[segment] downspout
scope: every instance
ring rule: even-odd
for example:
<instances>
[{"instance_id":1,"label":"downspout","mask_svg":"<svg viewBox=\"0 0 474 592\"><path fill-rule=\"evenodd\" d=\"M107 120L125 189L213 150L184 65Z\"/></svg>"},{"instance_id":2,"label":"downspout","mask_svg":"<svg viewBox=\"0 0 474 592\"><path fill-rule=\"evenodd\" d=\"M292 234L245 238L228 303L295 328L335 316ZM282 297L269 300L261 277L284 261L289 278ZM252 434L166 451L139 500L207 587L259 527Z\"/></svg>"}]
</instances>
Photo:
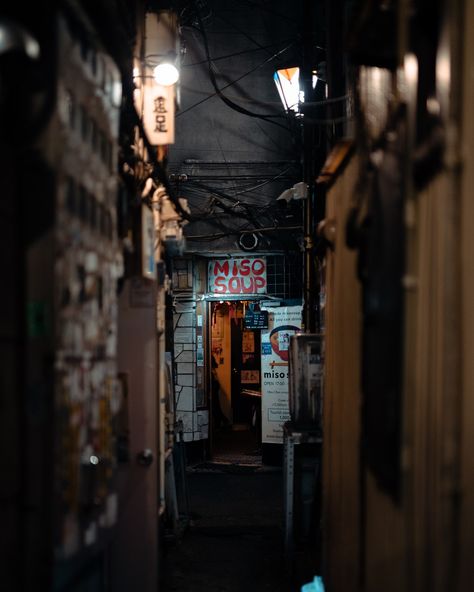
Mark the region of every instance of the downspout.
<instances>
[{"instance_id":1,"label":"downspout","mask_svg":"<svg viewBox=\"0 0 474 592\"><path fill-rule=\"evenodd\" d=\"M314 18L313 1L305 0L303 10L303 61L300 73L300 84L304 94L305 102L300 105L303 114L302 123L302 151L303 179L308 187L308 193L305 202L303 215L304 237L303 282L303 331L311 333L316 332L316 318L314 301L316 294L316 272L314 260L313 242L314 224L315 159L314 148L314 127L305 123L305 117L309 116L313 108L304 105L314 100L314 91L312 87L312 73L314 68L313 59L313 47L314 39L313 26Z\"/></svg>"}]
</instances>

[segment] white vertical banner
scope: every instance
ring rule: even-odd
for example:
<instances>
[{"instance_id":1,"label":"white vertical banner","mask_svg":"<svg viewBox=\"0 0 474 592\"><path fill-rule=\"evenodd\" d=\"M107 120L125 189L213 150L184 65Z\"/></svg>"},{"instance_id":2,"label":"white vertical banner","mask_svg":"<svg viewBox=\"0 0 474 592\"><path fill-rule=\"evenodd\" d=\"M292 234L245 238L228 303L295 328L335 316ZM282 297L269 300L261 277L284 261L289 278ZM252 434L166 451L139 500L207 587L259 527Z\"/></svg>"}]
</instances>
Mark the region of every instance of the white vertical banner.
<instances>
[{"instance_id":1,"label":"white vertical banner","mask_svg":"<svg viewBox=\"0 0 474 592\"><path fill-rule=\"evenodd\" d=\"M283 443L283 424L290 419L289 408L289 369L288 365L290 337L295 334L301 332L302 318L302 306L297 306L288 307L268 308L269 316L268 330L262 330L261 339L262 403L262 443Z\"/></svg>"},{"instance_id":2,"label":"white vertical banner","mask_svg":"<svg viewBox=\"0 0 474 592\"><path fill-rule=\"evenodd\" d=\"M165 145L174 143L175 137L175 92L174 85L168 86L159 85L154 82L147 82L143 88L144 97L143 110L143 117L144 127L151 144L156 145Z\"/></svg>"}]
</instances>

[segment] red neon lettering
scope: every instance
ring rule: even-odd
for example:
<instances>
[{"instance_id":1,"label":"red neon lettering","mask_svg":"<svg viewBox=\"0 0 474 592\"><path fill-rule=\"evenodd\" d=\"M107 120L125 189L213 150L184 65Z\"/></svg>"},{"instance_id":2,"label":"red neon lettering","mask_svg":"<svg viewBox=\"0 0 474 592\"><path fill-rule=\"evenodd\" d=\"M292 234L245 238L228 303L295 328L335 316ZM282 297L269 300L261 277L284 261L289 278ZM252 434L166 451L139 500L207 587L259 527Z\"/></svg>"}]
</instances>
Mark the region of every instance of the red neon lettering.
<instances>
[{"instance_id":1,"label":"red neon lettering","mask_svg":"<svg viewBox=\"0 0 474 592\"><path fill-rule=\"evenodd\" d=\"M258 276L263 274L265 270L265 264L263 260L259 259L255 259L253 263L252 264L252 270L254 274Z\"/></svg>"},{"instance_id":2,"label":"red neon lettering","mask_svg":"<svg viewBox=\"0 0 474 592\"><path fill-rule=\"evenodd\" d=\"M233 276L237 276L239 271L236 260L235 262L234 260L232 274Z\"/></svg>"},{"instance_id":3,"label":"red neon lettering","mask_svg":"<svg viewBox=\"0 0 474 592\"><path fill-rule=\"evenodd\" d=\"M266 281L264 278L258 277L256 278L254 278L255 286L255 292L258 293L260 288L264 288L266 285Z\"/></svg>"}]
</instances>

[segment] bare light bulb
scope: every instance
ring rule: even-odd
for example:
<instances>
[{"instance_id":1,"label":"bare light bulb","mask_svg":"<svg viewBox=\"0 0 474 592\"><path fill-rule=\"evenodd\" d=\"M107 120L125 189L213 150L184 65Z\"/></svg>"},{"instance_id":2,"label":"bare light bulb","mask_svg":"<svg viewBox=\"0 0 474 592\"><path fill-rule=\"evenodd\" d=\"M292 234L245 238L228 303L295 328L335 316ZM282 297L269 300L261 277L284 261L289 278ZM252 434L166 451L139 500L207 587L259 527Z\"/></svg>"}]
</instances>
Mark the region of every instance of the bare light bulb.
<instances>
[{"instance_id":1,"label":"bare light bulb","mask_svg":"<svg viewBox=\"0 0 474 592\"><path fill-rule=\"evenodd\" d=\"M175 65L168 63L163 63L156 66L153 71L154 78L157 83L164 86L170 86L174 84L178 81L179 77L179 72Z\"/></svg>"}]
</instances>

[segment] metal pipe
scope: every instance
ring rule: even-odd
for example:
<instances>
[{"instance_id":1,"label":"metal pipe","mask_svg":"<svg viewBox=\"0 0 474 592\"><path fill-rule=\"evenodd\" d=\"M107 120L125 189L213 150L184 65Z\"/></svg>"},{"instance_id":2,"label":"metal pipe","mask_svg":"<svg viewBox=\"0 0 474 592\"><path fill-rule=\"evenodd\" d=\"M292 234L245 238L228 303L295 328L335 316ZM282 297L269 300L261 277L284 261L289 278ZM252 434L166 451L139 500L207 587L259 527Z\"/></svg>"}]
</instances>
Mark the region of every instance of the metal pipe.
<instances>
[{"instance_id":1,"label":"metal pipe","mask_svg":"<svg viewBox=\"0 0 474 592\"><path fill-rule=\"evenodd\" d=\"M314 91L312 83L313 71L313 43L314 39L313 24L314 9L312 0L305 0L303 14L303 29L304 33L303 52L303 61L300 73L300 83L304 92L305 102L301 106L303 114L302 123L302 150L303 178L308 187L308 196L305 202L303 226L304 230L303 292L303 328L305 332L316 332L316 319L314 302L315 294L316 277L313 259L314 208L315 149L314 136L315 131L311 125L305 125L304 118L310 115L314 109L310 104L314 99Z\"/></svg>"}]
</instances>

